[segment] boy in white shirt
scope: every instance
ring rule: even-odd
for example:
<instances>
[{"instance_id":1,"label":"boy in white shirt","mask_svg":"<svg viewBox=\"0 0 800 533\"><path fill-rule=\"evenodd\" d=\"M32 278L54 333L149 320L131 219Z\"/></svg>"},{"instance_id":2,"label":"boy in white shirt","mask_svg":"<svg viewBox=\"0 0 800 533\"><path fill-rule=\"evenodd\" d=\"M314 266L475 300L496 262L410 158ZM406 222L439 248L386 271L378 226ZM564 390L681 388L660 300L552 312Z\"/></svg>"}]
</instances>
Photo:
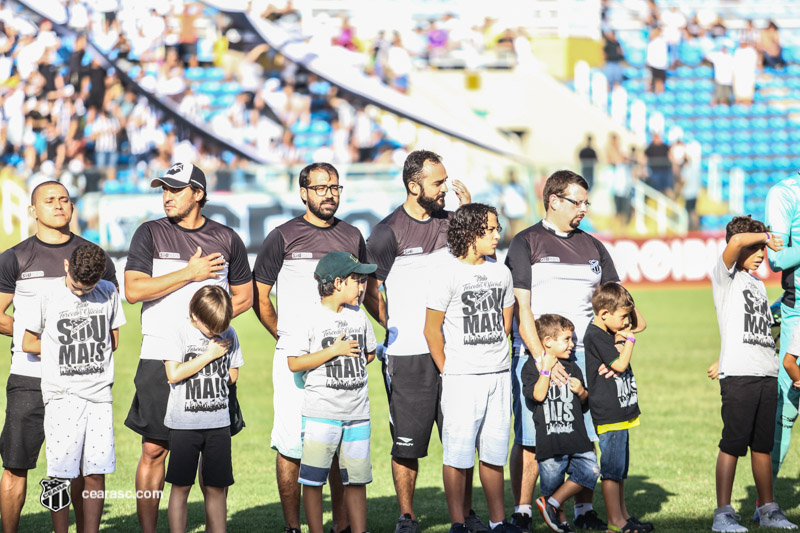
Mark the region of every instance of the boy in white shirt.
<instances>
[{"instance_id":1,"label":"boy in white shirt","mask_svg":"<svg viewBox=\"0 0 800 533\"><path fill-rule=\"evenodd\" d=\"M496 210L488 205L473 203L459 207L450 222L447 241L451 255L440 264L429 286L424 333L433 359L442 375L441 405L443 417L442 436L445 492L451 519L451 533L464 533L468 531L463 505L467 470L473 467L476 447L479 454L481 479L489 509L490 531L497 533L516 533L521 530L505 521L503 468L507 460L511 413L511 383L508 338L511 329L514 301L512 276L507 267L493 259L501 231Z\"/></svg>"},{"instance_id":2,"label":"boy in white shirt","mask_svg":"<svg viewBox=\"0 0 800 533\"><path fill-rule=\"evenodd\" d=\"M62 480L71 480L83 476L85 498L80 506L76 501L76 511L83 511L77 522L83 523L84 531L98 531L104 503L105 474L115 472L115 460L111 387L114 380L113 352L119 344L119 329L125 322L118 291L112 283L101 278L106 268L106 256L101 248L93 244L83 244L74 250L69 259L64 261L66 276L48 281L49 285L42 287L39 297L40 304L24 317L26 331L21 345L26 352L40 354L42 361L41 389L45 410L44 428L46 441L47 475ZM66 505L51 513L56 533L67 532L69 525L69 500L65 500Z\"/></svg>"}]
</instances>

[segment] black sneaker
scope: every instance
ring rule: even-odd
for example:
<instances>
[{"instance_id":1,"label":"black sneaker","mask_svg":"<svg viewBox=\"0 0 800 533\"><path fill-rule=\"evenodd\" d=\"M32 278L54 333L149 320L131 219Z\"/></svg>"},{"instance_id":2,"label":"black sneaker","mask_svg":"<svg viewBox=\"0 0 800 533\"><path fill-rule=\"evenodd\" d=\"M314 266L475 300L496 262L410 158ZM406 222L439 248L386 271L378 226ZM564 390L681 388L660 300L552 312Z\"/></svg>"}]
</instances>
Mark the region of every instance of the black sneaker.
<instances>
[{"instance_id":1,"label":"black sneaker","mask_svg":"<svg viewBox=\"0 0 800 533\"><path fill-rule=\"evenodd\" d=\"M629 520L633 523L637 525L641 529L647 533L654 531L654 524L651 522L643 522L634 516L630 516Z\"/></svg>"},{"instance_id":2,"label":"black sneaker","mask_svg":"<svg viewBox=\"0 0 800 533\"><path fill-rule=\"evenodd\" d=\"M531 515L520 513L513 513L511 517L510 523L518 527L521 531L525 532L529 532L531 527L532 519Z\"/></svg>"},{"instance_id":3,"label":"black sneaker","mask_svg":"<svg viewBox=\"0 0 800 533\"><path fill-rule=\"evenodd\" d=\"M338 533L353 533L351 532L351 528L348 524L348 527ZM331 528L330 533L336 533L334 529L332 529Z\"/></svg>"},{"instance_id":4,"label":"black sneaker","mask_svg":"<svg viewBox=\"0 0 800 533\"><path fill-rule=\"evenodd\" d=\"M593 509L576 517L574 521L574 525L576 529L600 530L604 531L608 529L607 523L602 521L599 517L596 511Z\"/></svg>"},{"instance_id":5,"label":"black sneaker","mask_svg":"<svg viewBox=\"0 0 800 533\"><path fill-rule=\"evenodd\" d=\"M559 526L563 533L575 533L575 531L570 525L568 522L562 522Z\"/></svg>"},{"instance_id":6,"label":"black sneaker","mask_svg":"<svg viewBox=\"0 0 800 533\"><path fill-rule=\"evenodd\" d=\"M539 497L536 501L537 507L538 507L545 522L550 529L558 533L564 533L560 527L560 523L558 515L558 509L546 501L544 497Z\"/></svg>"},{"instance_id":7,"label":"black sneaker","mask_svg":"<svg viewBox=\"0 0 800 533\"><path fill-rule=\"evenodd\" d=\"M419 533L420 531L417 520L412 519L410 514L406 513L398 518L396 525L395 533Z\"/></svg>"},{"instance_id":8,"label":"black sneaker","mask_svg":"<svg viewBox=\"0 0 800 533\"><path fill-rule=\"evenodd\" d=\"M517 526L512 524L505 520L504 521L488 531L491 533L522 533L522 530Z\"/></svg>"},{"instance_id":9,"label":"black sneaker","mask_svg":"<svg viewBox=\"0 0 800 533\"><path fill-rule=\"evenodd\" d=\"M299 529L293 528L289 528L288 526L284 528L284 533L301 533L301 530Z\"/></svg>"},{"instance_id":10,"label":"black sneaker","mask_svg":"<svg viewBox=\"0 0 800 533\"><path fill-rule=\"evenodd\" d=\"M465 523L455 523L451 525L449 532L450 533L469 533L469 529Z\"/></svg>"},{"instance_id":11,"label":"black sneaker","mask_svg":"<svg viewBox=\"0 0 800 533\"><path fill-rule=\"evenodd\" d=\"M465 523L470 533L488 533L489 529L487 525L478 517L474 510L470 509L469 514L465 518Z\"/></svg>"}]
</instances>

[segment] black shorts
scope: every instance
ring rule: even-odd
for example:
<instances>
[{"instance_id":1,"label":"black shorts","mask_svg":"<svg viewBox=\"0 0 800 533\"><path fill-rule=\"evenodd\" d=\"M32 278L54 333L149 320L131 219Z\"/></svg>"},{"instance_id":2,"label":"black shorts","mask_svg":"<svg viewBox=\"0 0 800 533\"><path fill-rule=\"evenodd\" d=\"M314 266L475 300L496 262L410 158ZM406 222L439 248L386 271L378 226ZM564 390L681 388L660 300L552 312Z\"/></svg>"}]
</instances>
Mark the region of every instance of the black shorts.
<instances>
[{"instance_id":1,"label":"black shorts","mask_svg":"<svg viewBox=\"0 0 800 533\"><path fill-rule=\"evenodd\" d=\"M227 487L234 484L232 468L230 427L226 426L221 428L198 430L170 430L169 440L170 444L169 462L165 479L171 484L181 486L190 486L194 484L198 466L198 462L202 453L202 477L204 485L214 487Z\"/></svg>"},{"instance_id":2,"label":"black shorts","mask_svg":"<svg viewBox=\"0 0 800 533\"><path fill-rule=\"evenodd\" d=\"M778 389L776 377L737 376L731 376L720 379L722 402L721 412L723 423L722 437L719 444L720 451L738 457L746 455L748 446L752 452L770 453L773 449Z\"/></svg>"},{"instance_id":3,"label":"black shorts","mask_svg":"<svg viewBox=\"0 0 800 533\"><path fill-rule=\"evenodd\" d=\"M44 407L41 389L41 379L22 375L10 374L7 382L6 395L6 408L4 425L0 437L0 453L4 469L27 470L35 469L42 444L44 440Z\"/></svg>"},{"instance_id":4,"label":"black shorts","mask_svg":"<svg viewBox=\"0 0 800 533\"><path fill-rule=\"evenodd\" d=\"M170 391L163 360L140 359L134 380L136 391L128 414L124 423L127 427L140 434L144 439L164 441L169 441L170 431L164 424L164 420Z\"/></svg>"},{"instance_id":5,"label":"black shorts","mask_svg":"<svg viewBox=\"0 0 800 533\"><path fill-rule=\"evenodd\" d=\"M389 402L390 420L390 429L393 442L391 453L393 457L410 459L426 457L433 425L436 421L441 441L442 416L440 407L441 395L441 376L429 353L409 356L387 356L388 364L383 364L384 381Z\"/></svg>"},{"instance_id":6,"label":"black shorts","mask_svg":"<svg viewBox=\"0 0 800 533\"><path fill-rule=\"evenodd\" d=\"M667 71L663 69L653 68L655 67L650 67L652 81L655 82L656 80L665 81L667 77Z\"/></svg>"}]
</instances>

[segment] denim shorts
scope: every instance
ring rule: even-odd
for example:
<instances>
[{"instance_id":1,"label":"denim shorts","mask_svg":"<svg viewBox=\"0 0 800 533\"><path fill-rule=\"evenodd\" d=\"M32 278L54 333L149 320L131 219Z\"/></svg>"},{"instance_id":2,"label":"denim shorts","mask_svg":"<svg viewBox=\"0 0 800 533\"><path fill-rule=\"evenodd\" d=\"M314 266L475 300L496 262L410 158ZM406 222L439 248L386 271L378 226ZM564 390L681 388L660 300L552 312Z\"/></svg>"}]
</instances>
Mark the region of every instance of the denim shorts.
<instances>
[{"instance_id":1,"label":"denim shorts","mask_svg":"<svg viewBox=\"0 0 800 533\"><path fill-rule=\"evenodd\" d=\"M594 451L590 451L568 455L558 455L543 461L538 461L540 485L540 493L546 498L551 497L563 483L565 474L569 474L569 480L583 487L594 490L600 472Z\"/></svg>"},{"instance_id":2,"label":"denim shorts","mask_svg":"<svg viewBox=\"0 0 800 533\"><path fill-rule=\"evenodd\" d=\"M608 431L599 435L600 457L600 472L603 480L621 481L627 478L629 463L629 444L628 429Z\"/></svg>"}]
</instances>

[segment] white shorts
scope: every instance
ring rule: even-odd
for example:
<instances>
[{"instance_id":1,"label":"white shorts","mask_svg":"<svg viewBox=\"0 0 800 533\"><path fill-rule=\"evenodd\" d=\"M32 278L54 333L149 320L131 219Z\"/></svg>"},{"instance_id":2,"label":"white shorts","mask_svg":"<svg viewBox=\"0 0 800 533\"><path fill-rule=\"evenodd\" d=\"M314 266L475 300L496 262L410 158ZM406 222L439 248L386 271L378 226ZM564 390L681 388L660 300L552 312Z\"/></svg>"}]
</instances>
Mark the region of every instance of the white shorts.
<instances>
[{"instance_id":1,"label":"white shorts","mask_svg":"<svg viewBox=\"0 0 800 533\"><path fill-rule=\"evenodd\" d=\"M303 372L296 373L289 370L287 358L285 350L276 348L273 359L273 369L272 373L273 387L273 407L274 411L273 426L271 434L271 447L286 457L297 459L302 459L302 416L301 412L304 392L303 383Z\"/></svg>"},{"instance_id":2,"label":"white shorts","mask_svg":"<svg viewBox=\"0 0 800 533\"><path fill-rule=\"evenodd\" d=\"M112 403L94 403L75 396L67 396L49 401L45 406L44 427L46 442L47 476L58 478L73 479L81 475L106 474L115 472L115 456Z\"/></svg>"},{"instance_id":3,"label":"white shorts","mask_svg":"<svg viewBox=\"0 0 800 533\"><path fill-rule=\"evenodd\" d=\"M442 393L441 404L443 416L442 442L443 448L443 464L457 468L469 468L474 466L475 452L477 448L480 461L494 466L504 466L507 460L511 417L511 379L509 370L497 373L473 375L444 374L442 378Z\"/></svg>"}]
</instances>

